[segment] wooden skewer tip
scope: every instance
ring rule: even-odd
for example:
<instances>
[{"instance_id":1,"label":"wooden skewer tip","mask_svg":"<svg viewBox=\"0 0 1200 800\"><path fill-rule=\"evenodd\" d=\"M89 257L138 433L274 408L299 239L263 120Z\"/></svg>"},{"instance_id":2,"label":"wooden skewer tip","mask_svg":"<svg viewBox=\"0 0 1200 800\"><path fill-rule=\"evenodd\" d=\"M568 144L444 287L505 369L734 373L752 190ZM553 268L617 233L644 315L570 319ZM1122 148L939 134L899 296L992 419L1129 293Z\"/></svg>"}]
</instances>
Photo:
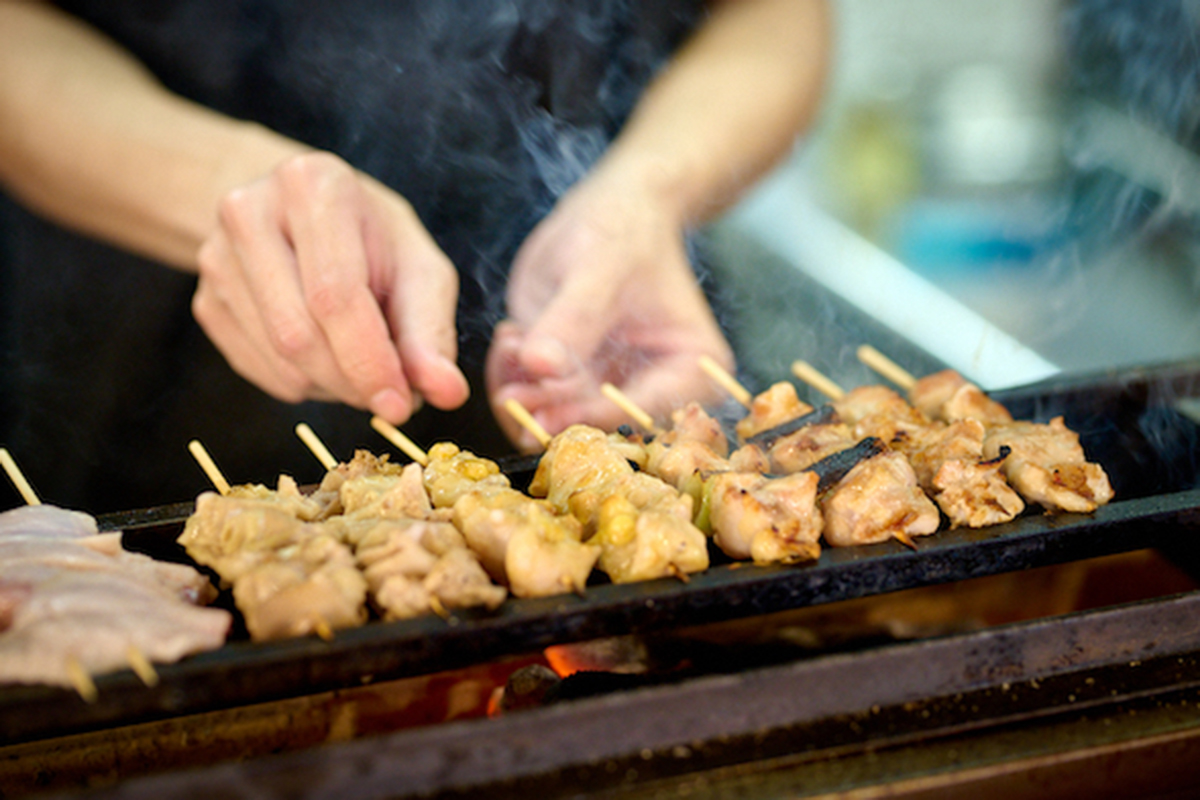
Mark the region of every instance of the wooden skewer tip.
<instances>
[{"instance_id":1,"label":"wooden skewer tip","mask_svg":"<svg viewBox=\"0 0 1200 800\"><path fill-rule=\"evenodd\" d=\"M791 369L794 375L803 382L834 400L838 400L845 396L845 390L807 362L802 360L797 360L792 363Z\"/></svg>"},{"instance_id":2,"label":"wooden skewer tip","mask_svg":"<svg viewBox=\"0 0 1200 800\"><path fill-rule=\"evenodd\" d=\"M370 421L372 428L411 458L422 466L427 466L429 461L427 453L417 445L397 428L380 416L373 416Z\"/></svg>"},{"instance_id":3,"label":"wooden skewer tip","mask_svg":"<svg viewBox=\"0 0 1200 800\"><path fill-rule=\"evenodd\" d=\"M544 449L550 444L552 437L545 429L515 398L509 398L504 404L506 410L519 424L532 434Z\"/></svg>"},{"instance_id":4,"label":"wooden skewer tip","mask_svg":"<svg viewBox=\"0 0 1200 800\"><path fill-rule=\"evenodd\" d=\"M335 469L339 463L307 423L301 422L296 425L295 430L296 434L326 469L331 470Z\"/></svg>"},{"instance_id":5,"label":"wooden skewer tip","mask_svg":"<svg viewBox=\"0 0 1200 800\"><path fill-rule=\"evenodd\" d=\"M869 345L862 345L856 351L858 359L868 367L902 388L906 390L912 389L916 382L916 378L878 350Z\"/></svg>"},{"instance_id":6,"label":"wooden skewer tip","mask_svg":"<svg viewBox=\"0 0 1200 800\"><path fill-rule=\"evenodd\" d=\"M652 416L642 409L617 387L610 383L603 383L600 388L602 393L615 404L619 407L644 429L653 433L658 433L659 429L655 424Z\"/></svg>"},{"instance_id":7,"label":"wooden skewer tip","mask_svg":"<svg viewBox=\"0 0 1200 800\"><path fill-rule=\"evenodd\" d=\"M24 501L29 505L40 505L41 501L7 449L0 446L0 464L14 485Z\"/></svg>"},{"instance_id":8,"label":"wooden skewer tip","mask_svg":"<svg viewBox=\"0 0 1200 800\"><path fill-rule=\"evenodd\" d=\"M193 439L188 443L188 450L208 477L220 494L227 495L231 489L230 485L218 468L206 449L200 441Z\"/></svg>"},{"instance_id":9,"label":"wooden skewer tip","mask_svg":"<svg viewBox=\"0 0 1200 800\"><path fill-rule=\"evenodd\" d=\"M699 359L699 366L717 383L721 386L742 405L749 408L753 399L753 394L738 382L735 377L722 367L710 356L702 355Z\"/></svg>"},{"instance_id":10,"label":"wooden skewer tip","mask_svg":"<svg viewBox=\"0 0 1200 800\"><path fill-rule=\"evenodd\" d=\"M94 681L91 676L77 659L73 656L67 656L65 665L68 678L76 691L87 704L94 704L98 698L98 691Z\"/></svg>"},{"instance_id":11,"label":"wooden skewer tip","mask_svg":"<svg viewBox=\"0 0 1200 800\"><path fill-rule=\"evenodd\" d=\"M157 686L160 677L153 665L136 645L131 644L127 650L127 660L131 669L147 687Z\"/></svg>"}]
</instances>

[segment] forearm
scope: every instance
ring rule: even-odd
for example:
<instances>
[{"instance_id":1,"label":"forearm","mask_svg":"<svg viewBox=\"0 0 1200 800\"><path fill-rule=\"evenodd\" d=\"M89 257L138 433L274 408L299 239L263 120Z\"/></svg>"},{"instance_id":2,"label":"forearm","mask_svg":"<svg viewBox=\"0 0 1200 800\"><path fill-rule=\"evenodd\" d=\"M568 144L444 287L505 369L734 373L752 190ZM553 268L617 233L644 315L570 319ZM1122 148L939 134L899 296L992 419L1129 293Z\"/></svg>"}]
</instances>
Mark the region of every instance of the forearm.
<instances>
[{"instance_id":1,"label":"forearm","mask_svg":"<svg viewBox=\"0 0 1200 800\"><path fill-rule=\"evenodd\" d=\"M787 153L798 135L811 122L821 98L829 55L829 12L825 0L726 0L715 4L710 18L649 87L628 123L596 171L600 177L613 177L615 186L643 187L663 198L683 224L700 224L716 216Z\"/></svg>"},{"instance_id":2,"label":"forearm","mask_svg":"<svg viewBox=\"0 0 1200 800\"><path fill-rule=\"evenodd\" d=\"M169 93L131 56L103 36L56 9L36 3L0 2L0 183L29 207L58 222L179 268L194 270L196 250L215 225L219 199L226 193L267 173L273 166L307 148L258 126L228 118Z\"/></svg>"}]
</instances>

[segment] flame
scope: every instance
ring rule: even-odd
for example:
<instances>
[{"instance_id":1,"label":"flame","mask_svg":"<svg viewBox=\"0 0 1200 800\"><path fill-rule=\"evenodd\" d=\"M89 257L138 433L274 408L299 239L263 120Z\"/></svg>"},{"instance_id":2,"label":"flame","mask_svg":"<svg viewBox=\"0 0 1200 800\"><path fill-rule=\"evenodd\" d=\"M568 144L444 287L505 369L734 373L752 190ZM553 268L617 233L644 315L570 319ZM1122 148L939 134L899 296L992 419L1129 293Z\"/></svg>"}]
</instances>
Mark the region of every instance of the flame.
<instances>
[{"instance_id":1,"label":"flame","mask_svg":"<svg viewBox=\"0 0 1200 800\"><path fill-rule=\"evenodd\" d=\"M571 646L550 646L543 651L543 655L549 667L562 678L592 667L585 660L579 657L579 651Z\"/></svg>"}]
</instances>

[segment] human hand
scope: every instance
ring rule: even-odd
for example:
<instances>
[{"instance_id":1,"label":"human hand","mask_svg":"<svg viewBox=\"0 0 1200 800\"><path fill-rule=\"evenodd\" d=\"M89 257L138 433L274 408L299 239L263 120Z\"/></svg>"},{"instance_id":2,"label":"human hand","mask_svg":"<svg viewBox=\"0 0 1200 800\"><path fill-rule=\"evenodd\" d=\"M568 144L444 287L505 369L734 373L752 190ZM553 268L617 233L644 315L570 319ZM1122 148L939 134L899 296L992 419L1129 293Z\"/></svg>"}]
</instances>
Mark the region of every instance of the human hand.
<instances>
[{"instance_id":1,"label":"human hand","mask_svg":"<svg viewBox=\"0 0 1200 800\"><path fill-rule=\"evenodd\" d=\"M198 252L199 283L191 307L200 325L236 371L274 397L291 403L311 399L341 402L369 410L398 425L409 418L423 398L438 408L451 409L464 403L470 389L455 363L457 346L454 320L458 289L457 273L405 200L331 154L315 152L290 158L261 180L227 194L220 203L218 224Z\"/></svg>"},{"instance_id":2,"label":"human hand","mask_svg":"<svg viewBox=\"0 0 1200 800\"><path fill-rule=\"evenodd\" d=\"M502 405L510 398L518 399L551 434L579 421L612 430L629 419L598 390L603 382L612 382L648 413L661 419L684 402L717 399L717 389L697 365L705 353L727 368L732 368L732 353L697 282L686 255L682 222L652 193L641 193L613 178L595 177L576 186L532 233L514 259L507 297L509 319L497 326L487 360L486 381L493 412L511 439L525 450L538 447L532 436L515 424Z\"/></svg>"}]
</instances>

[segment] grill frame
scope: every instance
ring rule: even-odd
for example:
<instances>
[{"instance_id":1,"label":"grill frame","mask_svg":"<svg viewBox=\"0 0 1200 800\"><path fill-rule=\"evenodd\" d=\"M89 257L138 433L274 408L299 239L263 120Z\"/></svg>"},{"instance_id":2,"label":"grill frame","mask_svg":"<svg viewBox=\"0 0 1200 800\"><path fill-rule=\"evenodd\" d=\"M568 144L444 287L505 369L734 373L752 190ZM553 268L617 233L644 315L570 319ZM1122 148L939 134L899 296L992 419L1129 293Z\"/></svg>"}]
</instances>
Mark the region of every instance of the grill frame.
<instances>
[{"instance_id":1,"label":"grill frame","mask_svg":"<svg viewBox=\"0 0 1200 800\"><path fill-rule=\"evenodd\" d=\"M723 621L1146 548L1159 548L1187 570L1197 563L1194 530L1200 519L1200 490L1196 486L1200 428L1176 408L1179 398L1200 396L1200 364L1190 363L1050 381L994 394L1021 418L1044 420L1061 413L1080 434L1088 453L1106 466L1121 499L1087 515L1027 514L1008 524L981 530L949 530L919 541L916 552L894 542L857 548L827 549L816 564L788 566L720 563L685 583L669 579L622 585L600 583L582 596L509 600L495 612L458 612L449 621L433 616L394 622L373 622L361 628L341 631L329 642L314 637L264 643L233 641L222 649L159 668L160 685L146 688L128 670L96 678L100 699L88 705L71 692L52 687L0 687L0 745L330 690L370 681L432 673L512 655L536 652L549 645ZM174 542L191 507L190 503L102 516L101 528L125 530L128 547L162 557L185 558ZM1163 445L1162 435L1173 432L1186 447ZM514 475L529 469L528 460L505 464Z\"/></svg>"}]
</instances>

